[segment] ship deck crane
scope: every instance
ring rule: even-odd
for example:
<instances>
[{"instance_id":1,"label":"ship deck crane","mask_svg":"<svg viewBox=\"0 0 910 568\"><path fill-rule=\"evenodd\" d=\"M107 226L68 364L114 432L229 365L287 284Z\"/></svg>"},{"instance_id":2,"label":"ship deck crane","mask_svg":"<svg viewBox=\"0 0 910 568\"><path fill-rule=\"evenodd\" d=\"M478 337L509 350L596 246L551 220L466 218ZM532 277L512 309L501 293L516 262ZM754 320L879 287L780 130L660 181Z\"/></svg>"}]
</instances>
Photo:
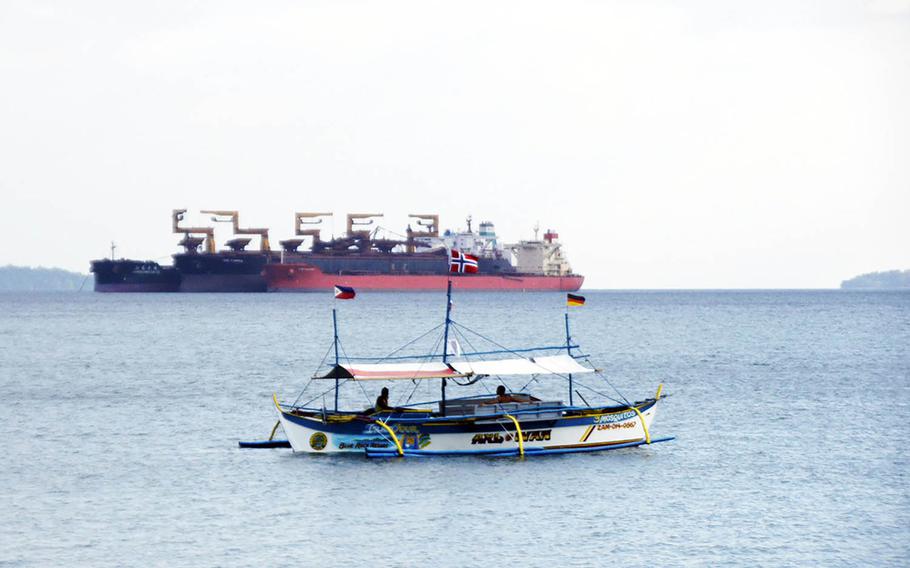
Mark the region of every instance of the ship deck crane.
<instances>
[{"instance_id":1,"label":"ship deck crane","mask_svg":"<svg viewBox=\"0 0 910 568\"><path fill-rule=\"evenodd\" d=\"M353 227L373 225L375 217L383 217L383 213L352 213L347 215L347 237L358 237L369 240L371 231L367 230L359 230L355 231Z\"/></svg>"},{"instance_id":2,"label":"ship deck crane","mask_svg":"<svg viewBox=\"0 0 910 568\"><path fill-rule=\"evenodd\" d=\"M205 252L215 254L214 228L210 227L181 227L179 222L183 221L187 209L174 209L172 212L172 232L175 234L184 234L184 239L179 243L189 252L194 252L200 244L205 243ZM206 235L202 239L192 236L196 234Z\"/></svg>"},{"instance_id":3,"label":"ship deck crane","mask_svg":"<svg viewBox=\"0 0 910 568\"><path fill-rule=\"evenodd\" d=\"M216 222L231 222L234 235L260 235L260 252L266 253L270 252L269 234L269 229L265 228L241 228L239 224L239 212L226 210L201 210L201 213L213 215L212 220ZM237 251L242 250L249 243L249 239L233 239L225 243L233 249Z\"/></svg>"},{"instance_id":4,"label":"ship deck crane","mask_svg":"<svg viewBox=\"0 0 910 568\"><path fill-rule=\"evenodd\" d=\"M437 238L439 235L439 214L409 214L408 217L416 219L416 224L421 227L425 227L424 231L417 232L413 231L409 224L406 232L407 234L406 249L408 253L412 253L416 252L415 237L432 237Z\"/></svg>"},{"instance_id":5,"label":"ship deck crane","mask_svg":"<svg viewBox=\"0 0 910 568\"><path fill-rule=\"evenodd\" d=\"M351 213L347 215L347 241L358 248L362 253L370 250L373 237L373 231L360 229L355 231L355 227L364 227L373 224L375 217L383 217L383 213Z\"/></svg>"},{"instance_id":6,"label":"ship deck crane","mask_svg":"<svg viewBox=\"0 0 910 568\"><path fill-rule=\"evenodd\" d=\"M295 212L295 236L312 237L311 250L315 251L322 244L321 235L321 229L303 227L318 225L324 221L323 217L330 217L334 214L323 212ZM299 247L303 244L304 239L288 239L279 241L285 251L291 253L296 252Z\"/></svg>"}]
</instances>

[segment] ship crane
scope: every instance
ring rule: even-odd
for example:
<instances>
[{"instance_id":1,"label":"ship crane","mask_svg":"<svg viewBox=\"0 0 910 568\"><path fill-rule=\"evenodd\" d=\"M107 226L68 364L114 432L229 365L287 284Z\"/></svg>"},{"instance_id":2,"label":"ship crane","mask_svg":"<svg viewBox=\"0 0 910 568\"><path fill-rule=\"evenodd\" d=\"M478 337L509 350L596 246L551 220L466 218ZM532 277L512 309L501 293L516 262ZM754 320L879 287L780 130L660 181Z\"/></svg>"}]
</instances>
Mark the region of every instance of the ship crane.
<instances>
[{"instance_id":1,"label":"ship crane","mask_svg":"<svg viewBox=\"0 0 910 568\"><path fill-rule=\"evenodd\" d=\"M371 232L367 230L359 230L355 231L353 227L373 225L375 217L383 217L384 215L380 213L353 213L347 215L347 236L350 237L359 236L363 238L369 238Z\"/></svg>"},{"instance_id":2,"label":"ship crane","mask_svg":"<svg viewBox=\"0 0 910 568\"><path fill-rule=\"evenodd\" d=\"M305 228L303 227L318 225L322 223L325 217L331 217L333 213L317 212L295 212L295 236L312 237L311 251L315 252L319 249L325 248L325 245L321 239L321 230L314 228ZM305 239L287 239L279 242L285 251L290 253L297 252L297 250L303 243Z\"/></svg>"},{"instance_id":3,"label":"ship crane","mask_svg":"<svg viewBox=\"0 0 910 568\"><path fill-rule=\"evenodd\" d=\"M415 218L418 226L426 228L420 232L414 232L408 224L407 233L406 249L407 253L416 253L417 244L414 237L419 237L438 238L439 234L439 214L408 214L409 218ZM429 246L425 243L420 244L424 247Z\"/></svg>"},{"instance_id":4,"label":"ship crane","mask_svg":"<svg viewBox=\"0 0 910 568\"><path fill-rule=\"evenodd\" d=\"M359 249L364 252L370 249L370 242L373 236L371 231L360 229L355 231L355 227L364 227L375 223L373 218L385 216L381 213L349 213L347 216L347 238L354 242Z\"/></svg>"},{"instance_id":5,"label":"ship crane","mask_svg":"<svg viewBox=\"0 0 910 568\"><path fill-rule=\"evenodd\" d=\"M184 238L179 244L185 248L188 253L195 252L200 244L205 244L205 251L211 254L215 254L214 228L210 227L181 227L179 222L183 221L187 209L174 209L172 212L172 232L175 234L183 234ZM206 235L201 239L192 235L199 234Z\"/></svg>"},{"instance_id":6,"label":"ship crane","mask_svg":"<svg viewBox=\"0 0 910 568\"><path fill-rule=\"evenodd\" d=\"M231 222L234 235L260 235L260 251L266 253L270 252L269 233L269 229L265 228L241 228L239 225L239 211L214 210L202 210L201 213L209 214L213 215L212 220L216 222ZM249 243L251 239L232 239L226 243L229 247L238 252L243 250Z\"/></svg>"}]
</instances>

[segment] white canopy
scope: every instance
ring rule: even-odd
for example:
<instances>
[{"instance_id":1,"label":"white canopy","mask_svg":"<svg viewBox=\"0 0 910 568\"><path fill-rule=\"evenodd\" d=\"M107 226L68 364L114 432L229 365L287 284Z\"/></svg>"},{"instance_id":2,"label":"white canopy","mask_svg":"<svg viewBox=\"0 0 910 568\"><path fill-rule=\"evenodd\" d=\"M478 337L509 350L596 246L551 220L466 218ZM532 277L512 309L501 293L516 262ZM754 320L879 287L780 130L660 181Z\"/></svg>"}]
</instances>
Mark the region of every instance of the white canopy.
<instances>
[{"instance_id":1,"label":"white canopy","mask_svg":"<svg viewBox=\"0 0 910 568\"><path fill-rule=\"evenodd\" d=\"M593 373L593 369L582 366L572 357L566 354L529 358L516 358L499 360L475 361L450 361L450 365L461 374L506 375L566 374L574 374Z\"/></svg>"},{"instance_id":2,"label":"white canopy","mask_svg":"<svg viewBox=\"0 0 910 568\"><path fill-rule=\"evenodd\" d=\"M447 364L440 362L411 362L403 363L357 364L347 363L336 366L327 374L315 378L342 378L358 380L405 380L462 377L474 375L505 375L574 374L593 373L594 369L584 367L568 354L530 358L516 358L496 360L452 361Z\"/></svg>"}]
</instances>

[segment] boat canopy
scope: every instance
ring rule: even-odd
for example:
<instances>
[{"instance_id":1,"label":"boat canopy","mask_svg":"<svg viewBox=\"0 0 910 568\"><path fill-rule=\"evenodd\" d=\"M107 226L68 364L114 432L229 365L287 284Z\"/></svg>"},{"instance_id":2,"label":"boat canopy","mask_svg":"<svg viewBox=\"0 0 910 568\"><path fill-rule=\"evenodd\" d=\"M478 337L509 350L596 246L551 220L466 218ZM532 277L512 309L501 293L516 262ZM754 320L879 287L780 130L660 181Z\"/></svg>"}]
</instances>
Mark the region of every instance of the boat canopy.
<instances>
[{"instance_id":1,"label":"boat canopy","mask_svg":"<svg viewBox=\"0 0 910 568\"><path fill-rule=\"evenodd\" d=\"M321 379L388 380L404 380L466 377L476 375L526 375L549 374L576 374L591 373L595 370L582 366L571 356L564 354L560 355L531 358L514 358L497 360L451 361L447 364L440 362L421 362L366 364L340 364L332 368L327 374L315 377Z\"/></svg>"},{"instance_id":2,"label":"boat canopy","mask_svg":"<svg viewBox=\"0 0 910 568\"><path fill-rule=\"evenodd\" d=\"M457 371L464 374L483 375L526 375L549 374L576 374L591 373L595 370L581 365L576 359L566 354L545 356L530 358L514 358L498 360L453 361L449 364Z\"/></svg>"},{"instance_id":3,"label":"boat canopy","mask_svg":"<svg viewBox=\"0 0 910 568\"><path fill-rule=\"evenodd\" d=\"M361 381L366 380L401 380L447 378L454 378L468 376L458 372L445 363L437 362L411 362L407 363L359 364L340 364L334 367L325 375L314 377L322 379L334 379L341 378Z\"/></svg>"}]
</instances>

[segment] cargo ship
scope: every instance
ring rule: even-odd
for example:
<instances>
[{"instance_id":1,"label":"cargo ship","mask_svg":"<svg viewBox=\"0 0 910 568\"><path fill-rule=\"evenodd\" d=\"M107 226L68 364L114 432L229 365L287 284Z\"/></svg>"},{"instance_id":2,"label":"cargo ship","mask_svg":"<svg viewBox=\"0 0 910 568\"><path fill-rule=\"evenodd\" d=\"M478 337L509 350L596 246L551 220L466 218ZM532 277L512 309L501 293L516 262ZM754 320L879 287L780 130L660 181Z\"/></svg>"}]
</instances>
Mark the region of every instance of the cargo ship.
<instances>
[{"instance_id":1,"label":"cargo ship","mask_svg":"<svg viewBox=\"0 0 910 568\"><path fill-rule=\"evenodd\" d=\"M363 290L442 290L450 278L455 288L466 290L510 290L514 291L555 290L573 291L582 287L583 277L572 272L556 233L548 229L540 240L535 227L535 238L510 245L500 243L492 223L484 220L475 232L468 217L466 231L439 231L439 216L434 214L410 214L417 226L416 230L409 225L405 235L380 235L380 227L370 227L383 214L359 213L347 214L347 231L343 236L322 241L319 225L332 213L299 212L295 214L295 238L280 241L281 251L271 250L268 228L241 228L238 211L202 210L215 222L232 223L234 238L225 242L226 250L216 251L213 226L183 226L186 209L177 209L172 212L172 232L181 236L182 252L173 255L173 267L165 267L154 263L122 259L92 261L96 291L107 292L131 291L228 292L308 291L330 290L336 284L348 285ZM478 274L449 274L448 254L453 248L477 256L479 268ZM138 265L146 266L147 276L141 277L142 270L120 282L112 275L131 274ZM259 236L259 250L246 250L252 241L252 236Z\"/></svg>"},{"instance_id":2,"label":"cargo ship","mask_svg":"<svg viewBox=\"0 0 910 568\"><path fill-rule=\"evenodd\" d=\"M180 274L175 267L162 266L155 261L142 261L122 259L115 261L113 253L111 258L92 261L90 270L94 275L94 291L99 292L179 292L181 280Z\"/></svg>"},{"instance_id":3,"label":"cargo ship","mask_svg":"<svg viewBox=\"0 0 910 568\"><path fill-rule=\"evenodd\" d=\"M535 238L512 245L504 245L499 242L493 223L486 221L480 223L478 232L472 231L471 218L467 218L467 230L459 232L447 231L440 236L438 215L412 215L420 229L415 231L409 225L404 240L377 238L377 232L362 229L382 214L348 214L346 238L321 241L318 230L304 229L303 224L314 224L313 219L327 214L297 213L296 235L311 237L310 251L296 252L304 240L296 239L282 242L286 253L280 261L267 264L263 272L268 290L281 292L330 290L337 284L364 290L406 291L411 290L445 290L450 278L454 287L463 290L539 291L548 290L574 291L580 288L584 280L582 276L573 273L558 241L558 233L547 230L542 239ZM478 260L477 274L452 274L449 270L449 252L453 249L476 256Z\"/></svg>"},{"instance_id":4,"label":"cargo ship","mask_svg":"<svg viewBox=\"0 0 910 568\"><path fill-rule=\"evenodd\" d=\"M184 235L179 244L185 251L173 255L174 266L181 276L180 292L212 292L221 293L266 292L266 284L262 273L266 264L276 258L270 249L269 230L264 228L241 228L239 221L238 211L202 210L203 214L212 214L212 222L228 222L232 224L234 235L258 235L260 239L259 251L246 251L252 239L247 237L234 238L224 242L228 250L216 251L213 227L187 227L181 226L186 210L178 209L172 212L172 232Z\"/></svg>"}]
</instances>

